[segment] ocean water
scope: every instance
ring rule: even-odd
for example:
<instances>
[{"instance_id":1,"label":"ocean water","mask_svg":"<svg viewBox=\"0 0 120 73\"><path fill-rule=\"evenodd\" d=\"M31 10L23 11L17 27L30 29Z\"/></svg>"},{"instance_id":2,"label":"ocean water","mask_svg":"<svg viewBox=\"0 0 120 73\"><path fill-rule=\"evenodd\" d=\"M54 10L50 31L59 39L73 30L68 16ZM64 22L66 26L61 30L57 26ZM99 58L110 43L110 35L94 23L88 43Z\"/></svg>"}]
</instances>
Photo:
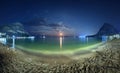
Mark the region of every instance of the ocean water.
<instances>
[{"instance_id":1,"label":"ocean water","mask_svg":"<svg viewBox=\"0 0 120 73\"><path fill-rule=\"evenodd\" d=\"M96 38L82 38L68 37L49 37L45 38L41 38L29 39L16 39L15 42L16 47L20 46L19 47L19 48L22 47L22 49L27 50L37 51L35 52L39 51L44 52L44 51L53 52L58 52L62 50L63 51L75 50L79 48L79 49L85 47L96 44L101 42L101 40ZM12 40L9 40L9 43L12 43Z\"/></svg>"}]
</instances>

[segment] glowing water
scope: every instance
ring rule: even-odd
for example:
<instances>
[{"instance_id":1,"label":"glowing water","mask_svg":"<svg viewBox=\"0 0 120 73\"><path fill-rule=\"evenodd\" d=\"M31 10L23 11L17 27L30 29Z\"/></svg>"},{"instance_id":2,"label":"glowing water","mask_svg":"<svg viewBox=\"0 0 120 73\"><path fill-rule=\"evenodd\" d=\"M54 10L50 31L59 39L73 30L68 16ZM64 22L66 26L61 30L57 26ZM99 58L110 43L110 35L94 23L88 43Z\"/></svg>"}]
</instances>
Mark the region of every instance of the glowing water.
<instances>
[{"instance_id":1,"label":"glowing water","mask_svg":"<svg viewBox=\"0 0 120 73\"><path fill-rule=\"evenodd\" d=\"M62 42L63 38L61 36L60 38L60 48L62 48Z\"/></svg>"},{"instance_id":2,"label":"glowing water","mask_svg":"<svg viewBox=\"0 0 120 73\"><path fill-rule=\"evenodd\" d=\"M70 37L63 37L65 38L61 37L46 37L46 39L40 38L35 38L34 40L26 39L16 39L16 46L21 46L23 50L23 48L26 50L38 51L37 52L39 51L44 52L55 52L66 51L70 51L75 50L79 48L80 49L81 48L83 50L82 48L85 47L96 44L97 43L101 42L101 40L94 38L89 38L89 41L87 37L87 39L80 38L82 39L78 38ZM11 43L12 43L12 39L11 41L7 41Z\"/></svg>"}]
</instances>

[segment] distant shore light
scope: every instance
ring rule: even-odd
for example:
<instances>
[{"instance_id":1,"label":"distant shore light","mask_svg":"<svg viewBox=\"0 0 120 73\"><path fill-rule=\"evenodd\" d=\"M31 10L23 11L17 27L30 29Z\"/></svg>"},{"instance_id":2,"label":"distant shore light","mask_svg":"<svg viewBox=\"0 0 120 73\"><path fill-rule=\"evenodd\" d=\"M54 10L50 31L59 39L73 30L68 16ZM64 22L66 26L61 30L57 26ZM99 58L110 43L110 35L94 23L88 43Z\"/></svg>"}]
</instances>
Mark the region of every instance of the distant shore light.
<instances>
[{"instance_id":1,"label":"distant shore light","mask_svg":"<svg viewBox=\"0 0 120 73\"><path fill-rule=\"evenodd\" d=\"M79 36L79 38L86 38L86 36Z\"/></svg>"}]
</instances>

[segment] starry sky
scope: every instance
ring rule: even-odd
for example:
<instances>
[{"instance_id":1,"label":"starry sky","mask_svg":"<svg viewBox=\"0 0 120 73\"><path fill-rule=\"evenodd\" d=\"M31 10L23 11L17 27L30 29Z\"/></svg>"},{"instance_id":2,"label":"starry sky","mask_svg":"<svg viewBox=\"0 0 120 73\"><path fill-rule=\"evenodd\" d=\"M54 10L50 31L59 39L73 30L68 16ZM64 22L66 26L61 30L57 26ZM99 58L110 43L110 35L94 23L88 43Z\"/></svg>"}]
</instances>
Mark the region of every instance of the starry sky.
<instances>
[{"instance_id":1,"label":"starry sky","mask_svg":"<svg viewBox=\"0 0 120 73\"><path fill-rule=\"evenodd\" d=\"M44 18L49 24L52 23L60 23L65 25L68 26L73 29L79 34L84 35L88 35L95 34L104 23L109 23L116 27L120 32L120 26L119 28L120 22L120 1L118 0L0 0L0 25L5 24L7 24L17 22L25 22L31 20L35 18Z\"/></svg>"}]
</instances>

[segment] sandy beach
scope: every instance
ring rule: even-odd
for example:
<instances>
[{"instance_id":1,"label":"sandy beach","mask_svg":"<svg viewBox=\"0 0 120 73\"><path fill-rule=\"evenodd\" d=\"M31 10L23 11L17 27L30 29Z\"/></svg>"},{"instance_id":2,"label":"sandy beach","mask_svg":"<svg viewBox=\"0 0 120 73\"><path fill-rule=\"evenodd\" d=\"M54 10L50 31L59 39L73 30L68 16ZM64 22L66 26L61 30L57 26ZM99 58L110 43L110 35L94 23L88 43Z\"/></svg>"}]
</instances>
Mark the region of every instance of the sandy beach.
<instances>
[{"instance_id":1,"label":"sandy beach","mask_svg":"<svg viewBox=\"0 0 120 73\"><path fill-rule=\"evenodd\" d=\"M7 46L0 44L0 73L120 73L120 40L111 40L113 41L109 41L103 45L96 47L96 52L95 50L90 52L91 53L80 54L67 56L65 55L50 55L38 54L34 54L29 52L18 50L17 49L14 51Z\"/></svg>"}]
</instances>

